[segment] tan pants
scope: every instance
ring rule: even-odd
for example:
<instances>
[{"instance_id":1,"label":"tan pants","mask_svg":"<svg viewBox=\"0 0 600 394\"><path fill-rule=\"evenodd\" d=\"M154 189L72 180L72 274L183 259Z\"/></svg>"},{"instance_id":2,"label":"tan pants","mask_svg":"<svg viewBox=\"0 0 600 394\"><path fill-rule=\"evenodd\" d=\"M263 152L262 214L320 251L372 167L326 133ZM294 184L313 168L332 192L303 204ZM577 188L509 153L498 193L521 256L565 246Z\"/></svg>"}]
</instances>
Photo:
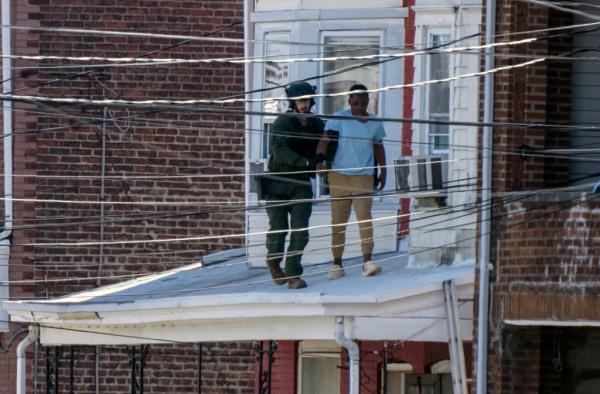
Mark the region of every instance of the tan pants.
<instances>
[{"instance_id":1,"label":"tan pants","mask_svg":"<svg viewBox=\"0 0 600 394\"><path fill-rule=\"evenodd\" d=\"M359 222L359 229L361 241L361 247L363 256L372 254L373 248L373 233L372 216L371 212L372 208L372 197L368 196L373 190L373 177L370 175L346 175L332 171L328 175L330 194L333 199L331 204L332 208L332 252L334 258L341 258L343 254L345 243L345 235L347 223L353 206L356 217ZM340 197L351 197L346 199L334 199Z\"/></svg>"}]
</instances>

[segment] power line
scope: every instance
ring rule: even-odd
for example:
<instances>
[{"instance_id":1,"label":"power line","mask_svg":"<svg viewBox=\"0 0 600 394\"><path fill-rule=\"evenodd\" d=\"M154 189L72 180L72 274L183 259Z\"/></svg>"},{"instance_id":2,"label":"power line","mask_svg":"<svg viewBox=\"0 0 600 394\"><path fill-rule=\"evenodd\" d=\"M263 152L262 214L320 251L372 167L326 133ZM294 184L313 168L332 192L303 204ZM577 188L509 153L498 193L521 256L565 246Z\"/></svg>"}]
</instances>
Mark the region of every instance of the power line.
<instances>
[{"instance_id":1,"label":"power line","mask_svg":"<svg viewBox=\"0 0 600 394\"><path fill-rule=\"evenodd\" d=\"M436 229L431 227L444 222L456 220L461 217L452 217L448 218L448 214L442 214L434 216L443 216L447 217L440 222L424 224L421 228L429 229L429 231L436 231ZM525 209L520 211L512 211L505 214L495 216L490 218L489 220L512 216L512 215L522 213L530 213L536 210L529 210ZM538 193L529 193L529 195L518 197L510 201L492 204L490 199L490 206L495 205L504 205L516 202L521 199L530 197ZM203 266L202 269L211 268L219 268L241 264L245 264L250 260L246 260L238 263L232 263L224 265L220 264L216 265ZM444 246L439 246L435 247L431 247L424 250L409 253L408 255L412 255L439 248ZM480 219L475 222L448 227L447 229L456 228L462 228L466 225L479 223ZM462 216L472 216L486 208L482 205L476 212L471 212ZM57 281L64 281L79 280L79 278L69 278L65 279L54 279ZM45 283L45 280L31 280L26 283ZM566 200L567 201L579 201L579 196ZM552 202L545 205L548 206L554 205L558 202ZM349 267L356 267L363 264L357 264ZM428 216L427 218L423 217L422 219L429 219L433 216ZM360 244L363 240L359 240L355 242ZM385 261L386 259L378 260L378 262ZM415 221L420 219L413 219L410 221ZM564 203L566 201L559 201L560 203ZM110 277L103 277L109 280ZM395 232L391 235L396 236ZM399 257L397 256L392 256L392 258ZM80 279L85 281L86 278ZM325 248L317 249L317 251ZM543 208L537 208L542 210ZM472 237L474 240L476 237ZM456 242L462 242L465 240ZM445 246L451 245L449 244Z\"/></svg>"},{"instance_id":2,"label":"power line","mask_svg":"<svg viewBox=\"0 0 600 394\"><path fill-rule=\"evenodd\" d=\"M78 98L54 98L38 96L29 96L11 95L1 94L0 99L14 101L37 102L42 102L62 104L79 104L108 106L117 105L186 105L209 104L227 104L278 101L288 101L288 97L247 98L213 99L163 100L165 99L151 100L122 100L118 99L114 100L108 99L94 100ZM483 71L467 73L441 79L385 86L380 88L369 89L361 92L368 93L380 93L393 90L418 87L427 85L454 81L465 78L476 77L513 69L527 67L537 63L546 61L546 58L541 57L536 59L507 66L503 66ZM335 93L305 95L296 97L297 100L346 96L357 91L353 92L349 91L344 91Z\"/></svg>"},{"instance_id":3,"label":"power line","mask_svg":"<svg viewBox=\"0 0 600 394\"><path fill-rule=\"evenodd\" d=\"M180 294L200 291L242 287L269 283L273 280L269 278L264 280L240 283L234 283L179 290L159 291L136 293L126 294L128 293L115 294L111 294L112 297L131 297L150 296L170 294ZM447 246L456 246L456 244L478 239L478 235L466 238L439 246L427 248L414 252L403 253L385 258L374 260L375 262L380 263L408 256L412 256L434 250ZM552 213L545 213L540 215L518 222L505 226L502 230L521 225L547 216ZM329 267L326 269L303 274L302 277L310 277L328 273ZM362 267L363 263L356 263L358 264L346 265L343 267L346 269L355 269ZM581 199L577 197L570 200L577 204ZM79 295L70 295L69 300L77 299ZM569 204L565 207L559 208L559 210L563 210L571 206ZM600 196L594 196L591 200L599 199ZM285 277L289 279L294 277Z\"/></svg>"}]
</instances>

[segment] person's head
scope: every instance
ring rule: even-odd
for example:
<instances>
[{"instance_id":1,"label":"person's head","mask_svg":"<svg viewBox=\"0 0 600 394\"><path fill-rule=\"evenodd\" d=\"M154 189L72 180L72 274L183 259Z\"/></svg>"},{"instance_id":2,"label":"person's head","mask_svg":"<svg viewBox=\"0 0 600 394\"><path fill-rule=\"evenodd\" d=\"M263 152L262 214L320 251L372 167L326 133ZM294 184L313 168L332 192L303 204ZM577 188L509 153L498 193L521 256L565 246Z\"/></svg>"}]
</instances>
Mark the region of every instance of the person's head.
<instances>
[{"instance_id":1,"label":"person's head","mask_svg":"<svg viewBox=\"0 0 600 394\"><path fill-rule=\"evenodd\" d=\"M369 97L366 91L368 90L366 86L361 84L356 84L351 86L348 101L352 114L356 116L366 116L369 102Z\"/></svg>"},{"instance_id":2,"label":"person's head","mask_svg":"<svg viewBox=\"0 0 600 394\"><path fill-rule=\"evenodd\" d=\"M294 111L300 113L308 113L311 109L315 102L313 98L309 98L297 100L293 98L303 96L310 95L314 95L316 91L316 87L313 86L306 82L294 82L288 86L285 90L287 96L289 100L289 107Z\"/></svg>"}]
</instances>

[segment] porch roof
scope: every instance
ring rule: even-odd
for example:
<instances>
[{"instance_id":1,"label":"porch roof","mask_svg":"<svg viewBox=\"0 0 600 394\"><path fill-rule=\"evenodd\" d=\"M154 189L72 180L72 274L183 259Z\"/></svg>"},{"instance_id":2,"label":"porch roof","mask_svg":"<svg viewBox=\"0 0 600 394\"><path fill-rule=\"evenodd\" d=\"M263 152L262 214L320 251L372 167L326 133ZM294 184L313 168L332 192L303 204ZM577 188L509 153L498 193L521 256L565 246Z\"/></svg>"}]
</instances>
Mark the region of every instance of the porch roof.
<instances>
[{"instance_id":1,"label":"porch roof","mask_svg":"<svg viewBox=\"0 0 600 394\"><path fill-rule=\"evenodd\" d=\"M398 253L376 256L384 271L375 277L362 278L359 261L351 260L346 263L346 276L330 282L325 275L330 265L307 266L303 276L309 285L306 289L292 290L273 284L266 269L249 267L243 254L229 252L206 258L204 264L200 263L50 300L25 300L4 302L12 321L39 323L42 344L123 344L273 339L332 339L335 316L345 316L347 336L356 339L422 340L447 341L442 282L453 279L460 301L459 310L462 339L471 339L472 306L474 270L472 265L425 268L408 268L406 255Z\"/></svg>"}]
</instances>

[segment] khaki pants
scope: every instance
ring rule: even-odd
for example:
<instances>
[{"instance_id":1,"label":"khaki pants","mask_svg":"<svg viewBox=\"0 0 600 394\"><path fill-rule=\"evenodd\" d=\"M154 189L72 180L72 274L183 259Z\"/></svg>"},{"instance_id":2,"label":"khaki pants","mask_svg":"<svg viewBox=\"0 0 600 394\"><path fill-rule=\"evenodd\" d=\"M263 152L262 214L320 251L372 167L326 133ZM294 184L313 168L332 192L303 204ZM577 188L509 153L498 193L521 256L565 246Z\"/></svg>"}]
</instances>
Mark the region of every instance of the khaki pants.
<instances>
[{"instance_id":1,"label":"khaki pants","mask_svg":"<svg viewBox=\"0 0 600 394\"><path fill-rule=\"evenodd\" d=\"M361 247L363 256L372 254L373 248L373 233L372 216L371 212L372 208L372 198L370 195L373 191L374 183L373 176L369 175L346 175L332 171L328 175L328 179L331 197L334 198L331 203L332 209L332 252L334 258L341 258L343 254L345 243L345 235L347 223L353 206L356 217L359 222L359 229L361 241ZM335 199L340 197L350 197L346 199Z\"/></svg>"}]
</instances>

